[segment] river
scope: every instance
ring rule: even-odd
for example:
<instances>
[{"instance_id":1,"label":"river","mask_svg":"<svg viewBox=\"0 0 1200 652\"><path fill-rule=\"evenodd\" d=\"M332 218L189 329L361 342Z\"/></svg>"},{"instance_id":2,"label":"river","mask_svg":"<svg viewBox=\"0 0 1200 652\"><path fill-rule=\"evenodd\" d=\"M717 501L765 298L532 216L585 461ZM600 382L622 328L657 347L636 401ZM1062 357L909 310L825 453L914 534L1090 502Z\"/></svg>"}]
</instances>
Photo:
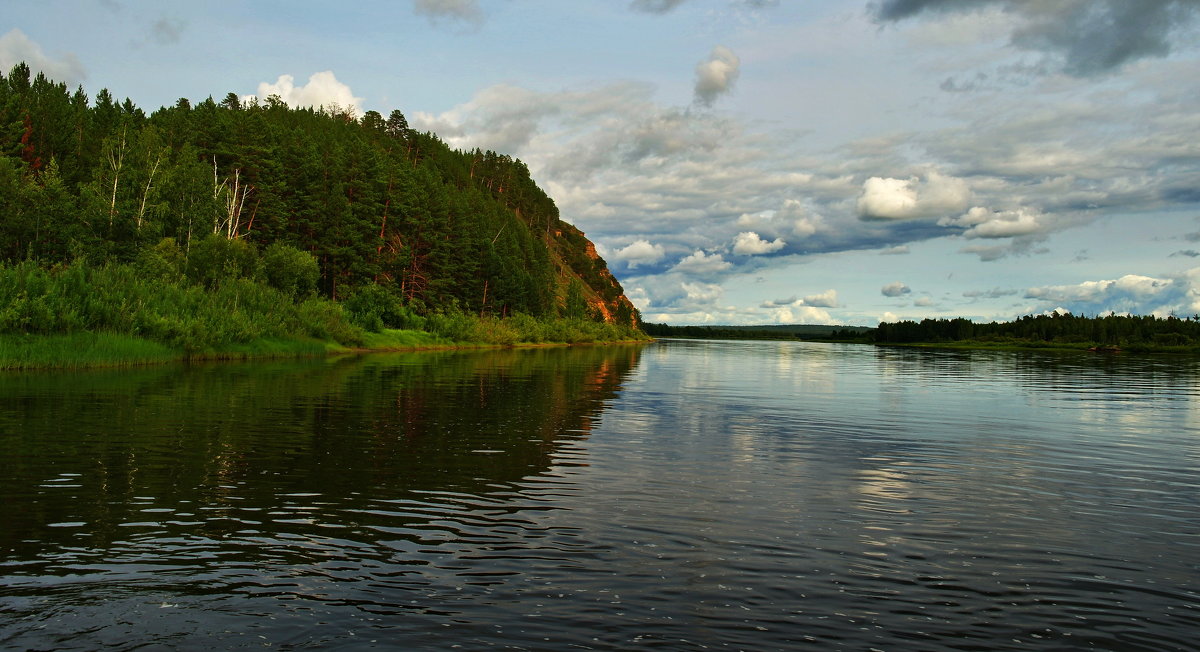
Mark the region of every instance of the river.
<instances>
[{"instance_id":1,"label":"river","mask_svg":"<svg viewBox=\"0 0 1200 652\"><path fill-rule=\"evenodd\" d=\"M643 346L369 355L304 361L208 364L78 372L4 373L0 384L0 648L25 650L166 649L508 649L1192 650L1200 638L1200 359L1190 357L916 350L785 342L667 341Z\"/></svg>"}]
</instances>

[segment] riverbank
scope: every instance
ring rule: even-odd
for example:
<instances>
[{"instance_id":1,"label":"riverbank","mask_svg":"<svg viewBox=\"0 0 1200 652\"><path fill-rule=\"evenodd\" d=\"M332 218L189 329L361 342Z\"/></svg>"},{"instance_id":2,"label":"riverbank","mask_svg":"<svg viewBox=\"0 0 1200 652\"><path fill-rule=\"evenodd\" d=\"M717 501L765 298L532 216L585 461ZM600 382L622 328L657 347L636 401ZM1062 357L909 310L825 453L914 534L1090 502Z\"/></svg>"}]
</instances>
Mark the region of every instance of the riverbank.
<instances>
[{"instance_id":1,"label":"riverbank","mask_svg":"<svg viewBox=\"0 0 1200 652\"><path fill-rule=\"evenodd\" d=\"M346 355L375 352L409 352L442 350L520 348L615 344L646 342L650 339L618 339L590 342L517 341L505 343L478 341L453 341L428 332L412 330L386 329L379 332L364 332L360 344L347 345L332 341L304 338L269 338L212 347L205 350L191 351L171 346L142 337L112 333L83 332L51 335L0 334L0 370L72 369L128 367L189 361L275 359Z\"/></svg>"},{"instance_id":2,"label":"riverbank","mask_svg":"<svg viewBox=\"0 0 1200 652\"><path fill-rule=\"evenodd\" d=\"M186 360L270 358L313 356L368 350L408 350L495 347L623 341L648 337L633 328L578 317L532 316L518 313L505 317L446 311L417 316L384 289L368 285L340 303L258 278L228 278L213 282L193 281L173 271L162 271L152 258L142 259L135 264L74 265L48 269L31 262L0 266L0 369L118 367Z\"/></svg>"}]
</instances>

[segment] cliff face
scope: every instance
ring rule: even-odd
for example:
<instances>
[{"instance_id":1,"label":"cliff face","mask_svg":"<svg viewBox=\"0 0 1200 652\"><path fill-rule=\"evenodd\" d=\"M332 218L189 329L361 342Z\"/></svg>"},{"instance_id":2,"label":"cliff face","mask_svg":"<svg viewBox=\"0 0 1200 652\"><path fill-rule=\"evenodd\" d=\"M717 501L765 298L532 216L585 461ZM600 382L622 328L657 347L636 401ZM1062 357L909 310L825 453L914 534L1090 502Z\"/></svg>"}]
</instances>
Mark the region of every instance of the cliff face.
<instances>
[{"instance_id":1,"label":"cliff face","mask_svg":"<svg viewBox=\"0 0 1200 652\"><path fill-rule=\"evenodd\" d=\"M591 311L606 322L633 326L637 326L638 316L637 310L624 294L622 286L609 270L603 258L598 255L592 242L578 228L561 221L554 235L554 245L560 276L560 288L567 287L574 279L582 284L584 297Z\"/></svg>"}]
</instances>

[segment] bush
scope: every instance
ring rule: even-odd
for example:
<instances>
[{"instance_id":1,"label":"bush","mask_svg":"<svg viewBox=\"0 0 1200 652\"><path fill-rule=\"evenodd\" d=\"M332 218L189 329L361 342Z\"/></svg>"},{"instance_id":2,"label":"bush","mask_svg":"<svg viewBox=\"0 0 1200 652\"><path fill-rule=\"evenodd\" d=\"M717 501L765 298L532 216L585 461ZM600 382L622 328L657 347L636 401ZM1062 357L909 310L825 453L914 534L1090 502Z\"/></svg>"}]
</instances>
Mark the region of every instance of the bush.
<instances>
[{"instance_id":1,"label":"bush","mask_svg":"<svg viewBox=\"0 0 1200 652\"><path fill-rule=\"evenodd\" d=\"M155 245L142 250L137 257L136 262L137 268L150 278L174 282L179 280L183 275L187 261L186 255L173 238L164 238Z\"/></svg>"},{"instance_id":2,"label":"bush","mask_svg":"<svg viewBox=\"0 0 1200 652\"><path fill-rule=\"evenodd\" d=\"M426 320L405 307L399 298L386 287L375 284L368 284L356 290L342 303L352 323L369 331L378 332L385 328L423 330L427 324Z\"/></svg>"},{"instance_id":3,"label":"bush","mask_svg":"<svg viewBox=\"0 0 1200 652\"><path fill-rule=\"evenodd\" d=\"M264 250L261 259L263 275L269 285L291 296L307 296L315 291L319 278L319 264L313 255L291 246L279 243L273 243Z\"/></svg>"},{"instance_id":4,"label":"bush","mask_svg":"<svg viewBox=\"0 0 1200 652\"><path fill-rule=\"evenodd\" d=\"M192 244L187 259L187 277L194 283L203 285L210 288L215 287L227 279L236 278L252 278L258 276L261 262L256 248L252 243L239 239L229 239L218 234L212 234Z\"/></svg>"}]
</instances>

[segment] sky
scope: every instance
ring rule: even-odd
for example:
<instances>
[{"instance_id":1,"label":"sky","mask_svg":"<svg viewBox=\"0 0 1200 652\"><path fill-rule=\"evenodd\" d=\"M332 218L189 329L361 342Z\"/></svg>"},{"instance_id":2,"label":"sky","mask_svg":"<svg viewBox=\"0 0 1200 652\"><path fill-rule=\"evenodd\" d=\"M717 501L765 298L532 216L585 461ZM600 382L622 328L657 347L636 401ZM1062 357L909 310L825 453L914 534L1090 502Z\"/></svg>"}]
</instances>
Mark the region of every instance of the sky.
<instances>
[{"instance_id":1,"label":"sky","mask_svg":"<svg viewBox=\"0 0 1200 652\"><path fill-rule=\"evenodd\" d=\"M1200 309L1200 0L407 0L330 3L300 0L165 2L158 0L5 0L0 26L0 70L21 62L93 95L103 87L149 111L177 100L278 95L291 105L353 107L357 112L402 110L414 128L433 131L454 148L494 150L522 159L568 220L586 232L647 321L686 324L807 323L861 325L904 319L964 317L987 322L1064 309L1076 314L1123 313L1192 316Z\"/></svg>"}]
</instances>

